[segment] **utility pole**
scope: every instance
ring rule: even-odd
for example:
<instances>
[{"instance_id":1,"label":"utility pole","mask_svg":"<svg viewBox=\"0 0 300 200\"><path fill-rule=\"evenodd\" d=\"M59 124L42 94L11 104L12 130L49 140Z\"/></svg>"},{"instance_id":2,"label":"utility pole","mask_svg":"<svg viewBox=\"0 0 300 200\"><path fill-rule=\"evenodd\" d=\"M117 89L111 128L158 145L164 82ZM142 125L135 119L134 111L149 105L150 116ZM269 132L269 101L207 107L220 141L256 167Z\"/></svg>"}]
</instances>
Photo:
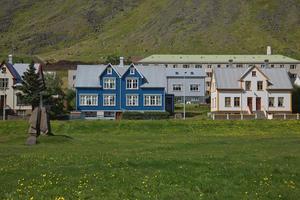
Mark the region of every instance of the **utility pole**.
<instances>
[{"instance_id":1,"label":"utility pole","mask_svg":"<svg viewBox=\"0 0 300 200\"><path fill-rule=\"evenodd\" d=\"M183 105L183 113L184 111L183 115L183 119L186 120L186 73L188 72L184 72L184 88L183 86L184 90L184 94Z\"/></svg>"},{"instance_id":2,"label":"utility pole","mask_svg":"<svg viewBox=\"0 0 300 200\"><path fill-rule=\"evenodd\" d=\"M3 121L7 120L6 119L5 114L6 116L6 109L5 111L6 107L6 91L8 84L8 80L6 83L6 68L4 67L1 68L1 72L4 76L3 81L3 89L4 93L3 100Z\"/></svg>"}]
</instances>

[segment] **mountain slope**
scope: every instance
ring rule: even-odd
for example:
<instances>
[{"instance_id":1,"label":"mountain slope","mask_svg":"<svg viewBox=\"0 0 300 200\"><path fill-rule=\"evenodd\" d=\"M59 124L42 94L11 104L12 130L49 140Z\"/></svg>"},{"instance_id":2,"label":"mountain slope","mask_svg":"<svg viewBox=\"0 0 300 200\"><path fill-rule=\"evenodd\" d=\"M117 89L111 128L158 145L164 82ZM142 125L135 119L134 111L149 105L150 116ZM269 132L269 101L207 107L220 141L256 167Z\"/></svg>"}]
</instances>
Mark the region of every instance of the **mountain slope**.
<instances>
[{"instance_id":1,"label":"mountain slope","mask_svg":"<svg viewBox=\"0 0 300 200\"><path fill-rule=\"evenodd\" d=\"M215 53L219 54L244 53L265 53L266 45L271 45L276 52L300 59L300 0L199 0L109 0L54 0L42 0L35 2L28 0L0 0L3 10L0 14L0 54L6 54L13 50L15 54L38 55L47 59L62 59L92 61L101 60L101 56L110 54L146 56L155 53L171 53L204 54Z\"/></svg>"}]
</instances>

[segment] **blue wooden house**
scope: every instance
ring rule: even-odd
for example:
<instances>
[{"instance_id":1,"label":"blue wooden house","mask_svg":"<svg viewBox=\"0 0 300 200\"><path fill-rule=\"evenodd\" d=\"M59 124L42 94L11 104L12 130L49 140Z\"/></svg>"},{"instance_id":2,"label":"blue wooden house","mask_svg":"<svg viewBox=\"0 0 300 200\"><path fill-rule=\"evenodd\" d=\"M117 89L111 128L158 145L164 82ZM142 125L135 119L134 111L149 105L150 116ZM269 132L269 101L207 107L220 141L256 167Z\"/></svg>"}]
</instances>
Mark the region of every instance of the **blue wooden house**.
<instances>
[{"instance_id":1,"label":"blue wooden house","mask_svg":"<svg viewBox=\"0 0 300 200\"><path fill-rule=\"evenodd\" d=\"M123 112L127 111L148 112L146 111L162 112L166 111L173 112L174 106L174 96L166 94L166 82L167 82L165 69L160 66L155 66L147 67L131 65L127 66L114 66L110 64L108 65L80 65L77 67L75 88L76 88L76 105L77 111L84 113L85 117L98 118L118 118Z\"/></svg>"}]
</instances>

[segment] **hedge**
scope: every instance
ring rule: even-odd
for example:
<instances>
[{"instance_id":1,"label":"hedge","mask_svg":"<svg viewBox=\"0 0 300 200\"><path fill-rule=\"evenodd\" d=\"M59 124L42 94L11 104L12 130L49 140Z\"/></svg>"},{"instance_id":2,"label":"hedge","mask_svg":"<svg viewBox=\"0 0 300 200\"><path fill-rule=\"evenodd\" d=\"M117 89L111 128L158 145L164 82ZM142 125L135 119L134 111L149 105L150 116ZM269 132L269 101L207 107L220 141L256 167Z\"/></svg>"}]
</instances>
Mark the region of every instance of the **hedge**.
<instances>
[{"instance_id":1,"label":"hedge","mask_svg":"<svg viewBox=\"0 0 300 200\"><path fill-rule=\"evenodd\" d=\"M122 116L122 119L131 120L153 120L168 119L170 115L168 112L136 112L124 112Z\"/></svg>"}]
</instances>

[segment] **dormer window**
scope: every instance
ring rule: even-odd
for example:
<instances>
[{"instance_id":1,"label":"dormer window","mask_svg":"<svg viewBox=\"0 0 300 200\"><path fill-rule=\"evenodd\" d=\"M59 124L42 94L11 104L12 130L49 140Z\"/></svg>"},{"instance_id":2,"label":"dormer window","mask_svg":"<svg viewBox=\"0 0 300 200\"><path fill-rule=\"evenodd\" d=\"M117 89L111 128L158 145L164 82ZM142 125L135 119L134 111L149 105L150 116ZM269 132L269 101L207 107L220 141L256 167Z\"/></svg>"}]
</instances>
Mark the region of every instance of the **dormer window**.
<instances>
[{"instance_id":1,"label":"dormer window","mask_svg":"<svg viewBox=\"0 0 300 200\"><path fill-rule=\"evenodd\" d=\"M130 69L130 74L133 75L135 74L135 69L136 68L132 67Z\"/></svg>"},{"instance_id":2,"label":"dormer window","mask_svg":"<svg viewBox=\"0 0 300 200\"><path fill-rule=\"evenodd\" d=\"M252 71L252 77L256 77L256 71Z\"/></svg>"},{"instance_id":3,"label":"dormer window","mask_svg":"<svg viewBox=\"0 0 300 200\"><path fill-rule=\"evenodd\" d=\"M107 74L111 75L112 73L112 69L113 68L109 67L107 69Z\"/></svg>"},{"instance_id":4,"label":"dormer window","mask_svg":"<svg viewBox=\"0 0 300 200\"><path fill-rule=\"evenodd\" d=\"M176 75L179 75L179 72L175 72Z\"/></svg>"}]
</instances>

